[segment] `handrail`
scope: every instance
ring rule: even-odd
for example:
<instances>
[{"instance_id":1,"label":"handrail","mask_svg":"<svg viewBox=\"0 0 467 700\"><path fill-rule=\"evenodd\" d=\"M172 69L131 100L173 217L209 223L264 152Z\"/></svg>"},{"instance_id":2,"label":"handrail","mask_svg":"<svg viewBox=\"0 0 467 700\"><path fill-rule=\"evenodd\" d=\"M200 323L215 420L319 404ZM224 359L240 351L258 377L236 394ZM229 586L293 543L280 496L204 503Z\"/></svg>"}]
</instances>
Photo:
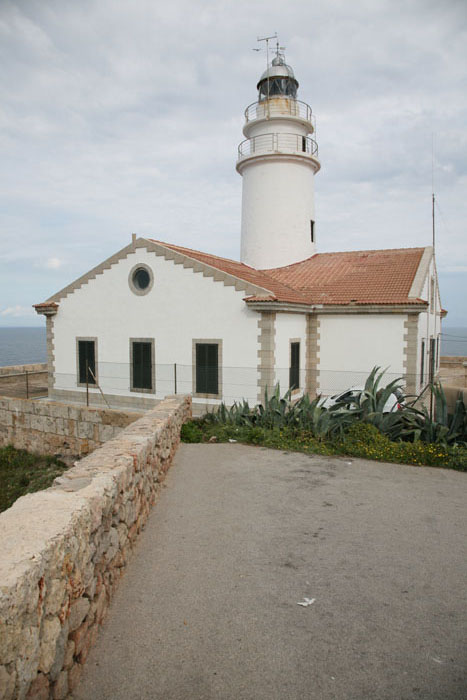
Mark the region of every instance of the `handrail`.
<instances>
[{"instance_id":1,"label":"handrail","mask_svg":"<svg viewBox=\"0 0 467 700\"><path fill-rule=\"evenodd\" d=\"M247 123L259 119L279 116L283 114L304 119L314 124L314 116L311 108L307 103L288 97L273 98L261 101L257 101L249 105L245 110L245 119Z\"/></svg>"},{"instance_id":2,"label":"handrail","mask_svg":"<svg viewBox=\"0 0 467 700\"><path fill-rule=\"evenodd\" d=\"M292 153L300 153L316 157L318 157L318 145L316 141L308 136L302 136L298 134L286 133L266 133L242 141L238 147L238 159L258 154L277 152Z\"/></svg>"}]
</instances>

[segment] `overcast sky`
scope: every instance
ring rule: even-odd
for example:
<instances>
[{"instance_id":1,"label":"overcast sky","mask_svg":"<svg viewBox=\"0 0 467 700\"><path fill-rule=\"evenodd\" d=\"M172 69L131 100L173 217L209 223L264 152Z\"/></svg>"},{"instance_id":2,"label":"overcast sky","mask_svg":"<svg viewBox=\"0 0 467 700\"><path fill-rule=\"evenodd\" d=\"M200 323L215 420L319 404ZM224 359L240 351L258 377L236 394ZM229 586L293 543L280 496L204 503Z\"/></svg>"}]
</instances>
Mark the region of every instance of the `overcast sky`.
<instances>
[{"instance_id":1,"label":"overcast sky","mask_svg":"<svg viewBox=\"0 0 467 700\"><path fill-rule=\"evenodd\" d=\"M235 171L236 149L242 139L243 109L257 98L256 83L265 66L265 55L254 51L257 37L277 32L300 85L298 98L311 105L317 120L317 137L322 168L316 177L316 210L318 251L431 245L432 141L434 137L434 185L437 198L437 256L443 306L450 311L446 324L467 326L467 0L280 0L170 0L0 0L0 325L43 325L31 308L127 244L132 232L238 259L240 242L241 178Z\"/></svg>"}]
</instances>

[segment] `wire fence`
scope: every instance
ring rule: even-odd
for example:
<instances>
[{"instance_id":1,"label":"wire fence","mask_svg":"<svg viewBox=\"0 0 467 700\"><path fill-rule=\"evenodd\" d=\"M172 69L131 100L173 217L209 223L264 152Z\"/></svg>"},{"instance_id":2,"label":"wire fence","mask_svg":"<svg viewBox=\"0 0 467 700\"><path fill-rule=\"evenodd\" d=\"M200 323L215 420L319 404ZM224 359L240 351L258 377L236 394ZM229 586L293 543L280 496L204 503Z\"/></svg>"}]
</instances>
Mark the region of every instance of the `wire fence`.
<instances>
[{"instance_id":1,"label":"wire fence","mask_svg":"<svg viewBox=\"0 0 467 700\"><path fill-rule=\"evenodd\" d=\"M256 403L265 386L271 391L278 385L282 395L291 387L291 373L289 367L260 370L256 367L240 367L224 366L210 370L211 380L214 375L214 385L207 386L197 373L195 365L173 363L152 365L146 376L146 385L132 381L133 374L131 364L99 362L95 372L95 380L88 383L87 387L79 383L76 373L55 373L54 378L54 389L63 392L90 392L94 395L101 392L111 406L112 397L122 397L127 396L159 399L170 394L192 394L195 401L202 401L207 398L215 402L223 401L228 404L245 399L252 405ZM301 368L298 372L298 379L295 397L303 392L316 393L326 396L332 396L353 387L363 387L371 370L308 370ZM425 377L403 375L399 373L386 372L381 385L386 385L400 377L402 386L412 393L426 385L430 378L425 372ZM443 382L448 383L450 377L457 379L460 375L453 371L443 375Z\"/></svg>"},{"instance_id":2,"label":"wire fence","mask_svg":"<svg viewBox=\"0 0 467 700\"><path fill-rule=\"evenodd\" d=\"M195 402L231 403L246 400L253 406L266 387L270 393L278 384L282 396L291 387L291 373L289 367L260 370L256 367L242 367L224 366L211 370L210 376L214 378L214 390L209 391L209 386L203 385L194 365L177 363L153 364L145 375L144 385L135 381L131 363L119 363L99 362L89 375L89 380L86 384L76 372L55 372L53 378L52 387L57 396L63 395L64 400L73 395L78 397L80 402L122 405L124 397L130 397L129 403L135 403L135 399L160 399L171 394L191 394ZM320 394L325 397L335 395L353 387L363 387L371 370L320 369L313 370L301 368L294 376L297 390L293 396L298 397L303 393ZM48 376L46 371L26 371L0 376L0 395L28 398L34 398L48 395ZM381 385L387 385L393 380L401 378L402 387L411 393L419 392L431 378L425 373L424 377L391 372L386 372ZM467 368L461 366L453 368L442 368L439 377L444 385L467 386Z\"/></svg>"},{"instance_id":3,"label":"wire fence","mask_svg":"<svg viewBox=\"0 0 467 700\"><path fill-rule=\"evenodd\" d=\"M47 396L48 392L48 375L47 370L33 371L24 371L0 375L0 395L19 398L38 398L42 396Z\"/></svg>"}]
</instances>

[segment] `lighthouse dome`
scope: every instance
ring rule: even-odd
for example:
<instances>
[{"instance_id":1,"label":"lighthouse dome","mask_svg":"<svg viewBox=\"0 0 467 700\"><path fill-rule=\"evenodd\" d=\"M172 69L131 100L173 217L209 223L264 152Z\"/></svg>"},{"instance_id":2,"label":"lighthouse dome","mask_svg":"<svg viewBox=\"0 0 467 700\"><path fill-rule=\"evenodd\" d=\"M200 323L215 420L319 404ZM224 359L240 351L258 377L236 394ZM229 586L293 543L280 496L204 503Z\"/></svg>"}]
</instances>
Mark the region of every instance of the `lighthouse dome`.
<instances>
[{"instance_id":1,"label":"lighthouse dome","mask_svg":"<svg viewBox=\"0 0 467 700\"><path fill-rule=\"evenodd\" d=\"M296 98L298 88L299 84L294 75L293 69L286 63L283 55L278 53L274 58L271 63L262 75L257 85L259 93L259 101L264 100L270 97L277 97L284 96Z\"/></svg>"}]
</instances>

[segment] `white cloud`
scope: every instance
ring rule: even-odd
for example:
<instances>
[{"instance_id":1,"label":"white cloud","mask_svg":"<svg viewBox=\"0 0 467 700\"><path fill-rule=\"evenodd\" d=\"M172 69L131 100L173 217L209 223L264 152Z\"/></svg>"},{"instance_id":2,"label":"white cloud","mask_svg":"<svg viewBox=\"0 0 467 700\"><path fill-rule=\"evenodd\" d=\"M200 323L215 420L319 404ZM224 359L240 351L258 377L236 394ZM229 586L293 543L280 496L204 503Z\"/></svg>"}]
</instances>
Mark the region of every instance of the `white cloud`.
<instances>
[{"instance_id":1,"label":"white cloud","mask_svg":"<svg viewBox=\"0 0 467 700\"><path fill-rule=\"evenodd\" d=\"M15 306L8 307L0 311L0 316L5 317L19 318L26 316L34 316L34 309L26 306L17 305Z\"/></svg>"},{"instance_id":2,"label":"white cloud","mask_svg":"<svg viewBox=\"0 0 467 700\"><path fill-rule=\"evenodd\" d=\"M45 267L49 269L57 269L62 266L62 262L59 258L55 257L49 257L46 262Z\"/></svg>"}]
</instances>

